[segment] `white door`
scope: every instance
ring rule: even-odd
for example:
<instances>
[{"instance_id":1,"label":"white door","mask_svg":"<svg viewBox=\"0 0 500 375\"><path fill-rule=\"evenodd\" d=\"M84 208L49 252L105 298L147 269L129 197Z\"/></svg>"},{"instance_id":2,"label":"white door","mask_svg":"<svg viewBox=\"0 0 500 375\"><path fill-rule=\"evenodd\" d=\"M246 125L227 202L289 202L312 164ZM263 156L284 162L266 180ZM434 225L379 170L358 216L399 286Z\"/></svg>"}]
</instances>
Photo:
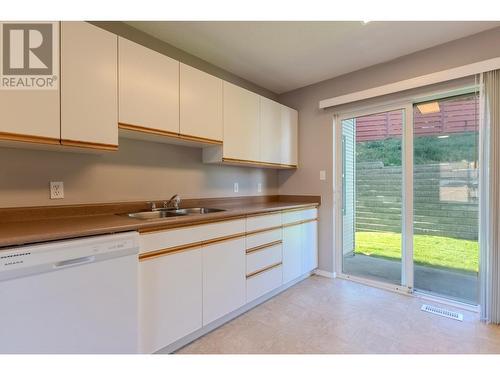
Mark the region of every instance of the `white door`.
<instances>
[{"instance_id":1,"label":"white door","mask_svg":"<svg viewBox=\"0 0 500 375\"><path fill-rule=\"evenodd\" d=\"M202 327L202 256L201 247L182 252L140 261L139 274L140 345L140 353L153 353Z\"/></svg>"},{"instance_id":2,"label":"white door","mask_svg":"<svg viewBox=\"0 0 500 375\"><path fill-rule=\"evenodd\" d=\"M223 81L220 79L187 65L180 63L180 133L182 134L211 140L222 141L223 137L223 121L222 117L223 105L222 90L223 92Z\"/></svg>"},{"instance_id":3,"label":"white door","mask_svg":"<svg viewBox=\"0 0 500 375\"><path fill-rule=\"evenodd\" d=\"M301 225L294 225L283 228L283 285L299 277L302 273L302 230Z\"/></svg>"},{"instance_id":4,"label":"white door","mask_svg":"<svg viewBox=\"0 0 500 375\"><path fill-rule=\"evenodd\" d=\"M253 161L259 161L260 155L259 95L224 81L224 107L223 111L224 127L224 135L223 158Z\"/></svg>"},{"instance_id":5,"label":"white door","mask_svg":"<svg viewBox=\"0 0 500 375\"><path fill-rule=\"evenodd\" d=\"M179 132L179 62L169 57L123 38L119 38L119 123L131 125L178 134Z\"/></svg>"},{"instance_id":6,"label":"white door","mask_svg":"<svg viewBox=\"0 0 500 375\"><path fill-rule=\"evenodd\" d=\"M318 242L317 221L311 221L301 225L302 241L302 274L309 272L317 268L318 264Z\"/></svg>"},{"instance_id":7,"label":"white door","mask_svg":"<svg viewBox=\"0 0 500 375\"><path fill-rule=\"evenodd\" d=\"M294 109L282 105L281 108L281 163L287 165L291 165L298 166L298 112Z\"/></svg>"},{"instance_id":8,"label":"white door","mask_svg":"<svg viewBox=\"0 0 500 375\"><path fill-rule=\"evenodd\" d=\"M245 253L245 237L235 239L216 243L211 245L203 246L203 325L206 325L244 305L246 300L246 276Z\"/></svg>"},{"instance_id":9,"label":"white door","mask_svg":"<svg viewBox=\"0 0 500 375\"><path fill-rule=\"evenodd\" d=\"M117 36L98 27L85 22L62 22L61 31L61 137L62 143L75 146L117 149L118 143L118 89Z\"/></svg>"},{"instance_id":10,"label":"white door","mask_svg":"<svg viewBox=\"0 0 500 375\"><path fill-rule=\"evenodd\" d=\"M1 115L0 128L0 139L7 140L16 139L40 143L59 144L60 138L60 96L59 81L54 82L54 89L32 90L0 90L0 111ZM54 23L53 36L53 44L59 44L59 23ZM53 74L60 77L58 58L53 63Z\"/></svg>"},{"instance_id":11,"label":"white door","mask_svg":"<svg viewBox=\"0 0 500 375\"><path fill-rule=\"evenodd\" d=\"M260 161L281 164L281 157L282 143L280 142L281 138L281 104L266 98L260 96L260 142L261 154Z\"/></svg>"}]
</instances>

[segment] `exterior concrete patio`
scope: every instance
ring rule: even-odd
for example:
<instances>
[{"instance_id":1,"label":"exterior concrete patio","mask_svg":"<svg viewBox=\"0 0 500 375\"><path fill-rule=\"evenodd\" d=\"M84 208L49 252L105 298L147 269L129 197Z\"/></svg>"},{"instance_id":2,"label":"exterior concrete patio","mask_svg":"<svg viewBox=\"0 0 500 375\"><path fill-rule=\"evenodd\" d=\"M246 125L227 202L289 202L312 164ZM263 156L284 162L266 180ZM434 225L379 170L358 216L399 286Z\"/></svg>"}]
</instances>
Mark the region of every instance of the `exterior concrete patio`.
<instances>
[{"instance_id":1,"label":"exterior concrete patio","mask_svg":"<svg viewBox=\"0 0 500 375\"><path fill-rule=\"evenodd\" d=\"M416 265L414 271L415 285L415 289L421 291L471 304L478 304L478 276L474 273L468 273L451 269L445 269ZM344 261L343 270L345 274L369 278L396 284L400 284L401 278L401 262L394 261L360 254L350 254L344 256Z\"/></svg>"}]
</instances>

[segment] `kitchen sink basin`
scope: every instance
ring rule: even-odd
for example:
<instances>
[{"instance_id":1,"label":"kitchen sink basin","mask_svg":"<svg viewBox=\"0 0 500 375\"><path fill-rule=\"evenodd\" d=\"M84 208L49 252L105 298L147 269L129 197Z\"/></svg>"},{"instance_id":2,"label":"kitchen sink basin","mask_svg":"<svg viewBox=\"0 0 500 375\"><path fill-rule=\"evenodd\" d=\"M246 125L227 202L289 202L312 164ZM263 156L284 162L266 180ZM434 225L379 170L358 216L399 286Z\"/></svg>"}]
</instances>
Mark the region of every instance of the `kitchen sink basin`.
<instances>
[{"instance_id":1,"label":"kitchen sink basin","mask_svg":"<svg viewBox=\"0 0 500 375\"><path fill-rule=\"evenodd\" d=\"M202 214L212 213L225 211L224 209L208 208L201 207L197 207L193 208L187 208L169 211L167 209L167 212L173 212L178 213L183 215Z\"/></svg>"},{"instance_id":2,"label":"kitchen sink basin","mask_svg":"<svg viewBox=\"0 0 500 375\"><path fill-rule=\"evenodd\" d=\"M152 219L156 219L172 217L185 216L203 214L226 211L221 209L198 207L194 208L174 209L165 209L161 208L150 211L146 211L124 214L127 216L133 218L145 220Z\"/></svg>"}]
</instances>

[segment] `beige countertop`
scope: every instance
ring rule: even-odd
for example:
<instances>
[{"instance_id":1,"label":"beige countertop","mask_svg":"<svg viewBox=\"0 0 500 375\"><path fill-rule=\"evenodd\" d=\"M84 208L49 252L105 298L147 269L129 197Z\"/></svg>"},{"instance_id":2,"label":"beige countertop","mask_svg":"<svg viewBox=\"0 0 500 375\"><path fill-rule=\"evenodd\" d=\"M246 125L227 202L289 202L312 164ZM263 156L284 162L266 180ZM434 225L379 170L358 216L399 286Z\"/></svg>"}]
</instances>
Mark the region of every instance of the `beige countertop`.
<instances>
[{"instance_id":1,"label":"beige countertop","mask_svg":"<svg viewBox=\"0 0 500 375\"><path fill-rule=\"evenodd\" d=\"M128 231L144 231L159 230L192 225L219 221L254 215L293 209L316 206L320 203L291 201L250 202L244 201L239 203L237 202L212 204L208 207L225 209L226 211L205 214L144 220L129 217L122 214L111 213L53 217L44 218L39 215L34 220L20 220L0 222L0 247L6 247L47 241L81 237L93 235L106 234Z\"/></svg>"}]
</instances>

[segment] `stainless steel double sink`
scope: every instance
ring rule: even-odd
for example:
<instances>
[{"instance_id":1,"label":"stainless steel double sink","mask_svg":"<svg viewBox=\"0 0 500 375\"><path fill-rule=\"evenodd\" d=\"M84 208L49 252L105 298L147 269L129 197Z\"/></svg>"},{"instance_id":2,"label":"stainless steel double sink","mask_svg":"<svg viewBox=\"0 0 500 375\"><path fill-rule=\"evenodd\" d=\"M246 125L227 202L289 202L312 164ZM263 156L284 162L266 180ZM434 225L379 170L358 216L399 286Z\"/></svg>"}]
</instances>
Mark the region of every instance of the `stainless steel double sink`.
<instances>
[{"instance_id":1,"label":"stainless steel double sink","mask_svg":"<svg viewBox=\"0 0 500 375\"><path fill-rule=\"evenodd\" d=\"M193 207L195 208L172 209L166 209L160 208L149 211L144 211L124 214L129 217L143 220L165 218L172 217L185 216L205 214L226 211L223 209L210 208L200 207Z\"/></svg>"}]
</instances>

